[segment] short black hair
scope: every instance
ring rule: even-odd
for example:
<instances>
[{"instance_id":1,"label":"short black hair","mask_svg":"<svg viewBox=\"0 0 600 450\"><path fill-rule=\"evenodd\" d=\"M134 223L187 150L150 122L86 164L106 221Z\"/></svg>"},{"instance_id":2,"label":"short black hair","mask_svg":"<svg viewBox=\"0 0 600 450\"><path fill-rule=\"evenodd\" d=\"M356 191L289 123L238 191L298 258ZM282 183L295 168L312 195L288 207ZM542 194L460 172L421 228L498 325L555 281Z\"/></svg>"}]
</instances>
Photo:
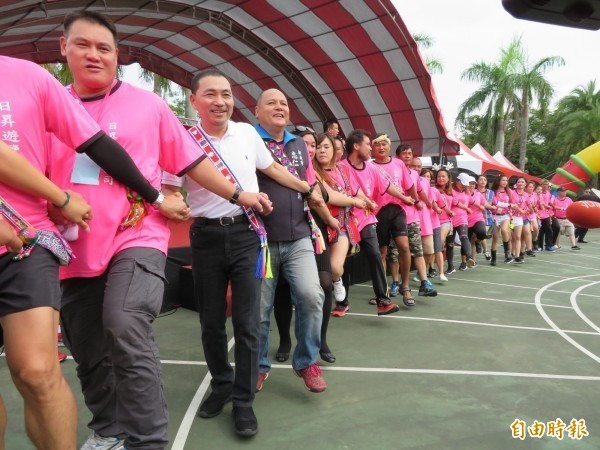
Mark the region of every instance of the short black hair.
<instances>
[{"instance_id":1,"label":"short black hair","mask_svg":"<svg viewBox=\"0 0 600 450\"><path fill-rule=\"evenodd\" d=\"M336 124L338 125L338 128L340 128L340 125L337 119L333 118L327 118L323 123L323 132L326 133L328 129L331 125Z\"/></svg>"},{"instance_id":2,"label":"short black hair","mask_svg":"<svg viewBox=\"0 0 600 450\"><path fill-rule=\"evenodd\" d=\"M363 141L365 136L370 138L372 134L368 131L363 129L356 129L351 131L347 138L345 146L347 154L349 155L354 151L353 144L359 144Z\"/></svg>"},{"instance_id":3,"label":"short black hair","mask_svg":"<svg viewBox=\"0 0 600 450\"><path fill-rule=\"evenodd\" d=\"M83 20L93 24L97 24L105 27L110 31L114 39L115 46L117 45L118 39L117 30L115 24L106 16L97 12L88 10L80 10L67 14L63 22L64 34L66 38L70 31L70 29L73 23L79 20Z\"/></svg>"},{"instance_id":4,"label":"short black hair","mask_svg":"<svg viewBox=\"0 0 600 450\"><path fill-rule=\"evenodd\" d=\"M407 144L400 144L397 148L395 152L396 156L399 156L404 150L408 150L408 149L412 150L412 146Z\"/></svg>"},{"instance_id":5,"label":"short black hair","mask_svg":"<svg viewBox=\"0 0 600 450\"><path fill-rule=\"evenodd\" d=\"M191 82L191 92L195 94L198 88L199 82L203 78L211 76L222 77L228 80L225 74L219 70L215 68L207 68L195 74Z\"/></svg>"}]
</instances>

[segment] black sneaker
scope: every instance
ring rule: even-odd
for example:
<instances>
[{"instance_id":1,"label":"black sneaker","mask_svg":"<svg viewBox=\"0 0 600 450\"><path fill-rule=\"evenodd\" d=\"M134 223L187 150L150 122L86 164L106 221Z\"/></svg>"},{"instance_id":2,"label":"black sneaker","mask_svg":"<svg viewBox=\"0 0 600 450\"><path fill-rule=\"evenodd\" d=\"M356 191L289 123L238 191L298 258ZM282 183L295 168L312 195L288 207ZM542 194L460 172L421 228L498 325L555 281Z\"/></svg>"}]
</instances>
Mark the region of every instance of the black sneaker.
<instances>
[{"instance_id":1,"label":"black sneaker","mask_svg":"<svg viewBox=\"0 0 600 450\"><path fill-rule=\"evenodd\" d=\"M576 246L572 246L571 249L574 250L581 250L581 248L579 246L575 245Z\"/></svg>"},{"instance_id":2,"label":"black sneaker","mask_svg":"<svg viewBox=\"0 0 600 450\"><path fill-rule=\"evenodd\" d=\"M527 256L532 257L536 257L536 256L533 250L528 250L526 253Z\"/></svg>"},{"instance_id":3,"label":"black sneaker","mask_svg":"<svg viewBox=\"0 0 600 450\"><path fill-rule=\"evenodd\" d=\"M209 396L201 405L198 412L198 416L202 418L210 418L214 417L218 415L223 411L225 404L231 401L231 396L224 397L211 393Z\"/></svg>"},{"instance_id":4,"label":"black sneaker","mask_svg":"<svg viewBox=\"0 0 600 450\"><path fill-rule=\"evenodd\" d=\"M428 278L433 278L437 276L438 274L436 270L434 269L430 269L432 270L429 270L428 274Z\"/></svg>"},{"instance_id":5,"label":"black sneaker","mask_svg":"<svg viewBox=\"0 0 600 450\"><path fill-rule=\"evenodd\" d=\"M462 262L459 267L459 270L462 271L466 271L467 269L467 264L464 262Z\"/></svg>"},{"instance_id":6,"label":"black sneaker","mask_svg":"<svg viewBox=\"0 0 600 450\"><path fill-rule=\"evenodd\" d=\"M494 259L492 259L490 263L491 266L496 266L497 264L496 265L496 260Z\"/></svg>"},{"instance_id":7,"label":"black sneaker","mask_svg":"<svg viewBox=\"0 0 600 450\"><path fill-rule=\"evenodd\" d=\"M454 266L448 266L448 270L446 272L447 275L452 274L456 272L456 268L455 270Z\"/></svg>"},{"instance_id":8,"label":"black sneaker","mask_svg":"<svg viewBox=\"0 0 600 450\"><path fill-rule=\"evenodd\" d=\"M523 264L524 262L524 258L520 256L516 258L515 258L513 262L515 264Z\"/></svg>"},{"instance_id":9,"label":"black sneaker","mask_svg":"<svg viewBox=\"0 0 600 450\"><path fill-rule=\"evenodd\" d=\"M258 426L257 419L253 411L252 407L246 407L234 406L232 413L234 421L234 426L236 434L243 437L251 437L257 434L258 430Z\"/></svg>"},{"instance_id":10,"label":"black sneaker","mask_svg":"<svg viewBox=\"0 0 600 450\"><path fill-rule=\"evenodd\" d=\"M515 261L514 260L511 256L507 257L504 261L505 264L511 264Z\"/></svg>"}]
</instances>

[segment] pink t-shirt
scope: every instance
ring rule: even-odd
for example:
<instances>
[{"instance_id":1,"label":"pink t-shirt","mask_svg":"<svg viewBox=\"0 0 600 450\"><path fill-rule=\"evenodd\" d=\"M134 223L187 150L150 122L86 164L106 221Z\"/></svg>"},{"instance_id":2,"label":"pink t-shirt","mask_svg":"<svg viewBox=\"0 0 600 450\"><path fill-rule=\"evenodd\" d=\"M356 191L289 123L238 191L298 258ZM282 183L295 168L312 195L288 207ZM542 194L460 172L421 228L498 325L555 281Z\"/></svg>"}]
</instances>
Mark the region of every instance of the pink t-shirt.
<instances>
[{"instance_id":1,"label":"pink t-shirt","mask_svg":"<svg viewBox=\"0 0 600 450\"><path fill-rule=\"evenodd\" d=\"M84 110L46 70L31 62L0 55L0 71L2 78L0 85L0 137L4 142L20 154L42 173L48 172L49 154L47 143L47 133L53 134L64 143L69 154L74 157L76 148L100 135L101 129ZM46 200L29 195L0 182L0 192L4 199L18 211L33 227L44 230L57 231L55 226L48 217ZM5 253L5 247L0 245L0 254Z\"/></svg>"},{"instance_id":2,"label":"pink t-shirt","mask_svg":"<svg viewBox=\"0 0 600 450\"><path fill-rule=\"evenodd\" d=\"M355 167L346 159L339 163L339 167L345 167L348 171L354 175L363 193L369 198L377 204L379 208L382 206L381 201L383 197L390 185L390 183L371 162L364 162L363 168L359 169ZM366 226L377 223L376 215L377 211L371 211L360 209L355 209L355 216L358 221L358 228L361 232Z\"/></svg>"},{"instance_id":3,"label":"pink t-shirt","mask_svg":"<svg viewBox=\"0 0 600 450\"><path fill-rule=\"evenodd\" d=\"M494 197L492 201L492 205L497 206L497 208L494 212L494 215L503 215L510 214L511 210L510 206L511 200L509 196L506 192L495 192Z\"/></svg>"},{"instance_id":4,"label":"pink t-shirt","mask_svg":"<svg viewBox=\"0 0 600 450\"><path fill-rule=\"evenodd\" d=\"M201 150L189 135L164 101L153 93L119 81L113 88L110 95L82 101L86 109L105 131L125 148L141 172L155 188L160 189L162 170L178 175L200 157ZM130 210L130 204L127 198L127 188L115 181L102 170L94 178L98 185L70 181L77 172L73 153L62 151L62 144L53 139L53 147L57 150L52 162L51 179L61 186L78 191L88 200L94 211L94 218L90 223L91 233L79 233L79 238L71 243L76 258L71 265L61 269L61 279L77 277L93 277L102 274L115 254L127 248L138 247L155 248L166 254L170 234L167 225L167 219L149 205L147 216L135 227L119 232L118 227Z\"/></svg>"},{"instance_id":5,"label":"pink t-shirt","mask_svg":"<svg viewBox=\"0 0 600 450\"><path fill-rule=\"evenodd\" d=\"M537 216L537 214L533 209L537 206L538 200L538 195L534 192L531 193L527 195L527 204L529 208L529 213L528 211L527 218L531 221L536 220Z\"/></svg>"},{"instance_id":6,"label":"pink t-shirt","mask_svg":"<svg viewBox=\"0 0 600 450\"><path fill-rule=\"evenodd\" d=\"M331 188L338 192L354 197L360 188L360 186L357 181L353 170L349 169L348 166L338 164L335 169L326 171L333 181L334 182L329 184ZM329 209L333 216L337 218L342 207L338 207L333 205L328 205ZM352 213L356 218L358 208L353 208Z\"/></svg>"},{"instance_id":7,"label":"pink t-shirt","mask_svg":"<svg viewBox=\"0 0 600 450\"><path fill-rule=\"evenodd\" d=\"M513 209L512 214L513 217L521 217L526 219L528 215L528 194L525 192L519 193L516 189L511 191L511 202L517 205L520 209L525 212L521 213L517 210Z\"/></svg>"},{"instance_id":8,"label":"pink t-shirt","mask_svg":"<svg viewBox=\"0 0 600 450\"><path fill-rule=\"evenodd\" d=\"M552 216L553 212L550 206L552 197L550 190L545 192L543 190L542 193L538 195L538 215L540 219L544 219Z\"/></svg>"},{"instance_id":9,"label":"pink t-shirt","mask_svg":"<svg viewBox=\"0 0 600 450\"><path fill-rule=\"evenodd\" d=\"M468 216L468 222L467 224L469 228L474 226L478 222L485 221L483 212L480 208L480 206L485 205L486 199L484 195L479 190L475 190L471 196L473 201L473 203L470 207L472 211Z\"/></svg>"},{"instance_id":10,"label":"pink t-shirt","mask_svg":"<svg viewBox=\"0 0 600 450\"><path fill-rule=\"evenodd\" d=\"M446 205L445 200L440 193L436 187L430 187L430 197L431 202L436 204L440 208L444 208ZM440 227L440 216L432 207L429 211L431 216L432 228L435 229ZM447 217L447 213L443 211L441 214L445 214Z\"/></svg>"},{"instance_id":11,"label":"pink t-shirt","mask_svg":"<svg viewBox=\"0 0 600 450\"><path fill-rule=\"evenodd\" d=\"M383 170L393 181L396 186L398 186L405 195L409 195L408 192L416 182L411 176L411 173L402 160L396 158L392 158L386 163L377 163L374 159L372 162L379 171ZM409 224L419 221L419 215L416 207L406 204L401 200L387 193L383 197L380 207L382 207L388 204L396 204L402 207L406 214L406 223ZM420 187L418 187L418 191L420 191Z\"/></svg>"},{"instance_id":12,"label":"pink t-shirt","mask_svg":"<svg viewBox=\"0 0 600 450\"><path fill-rule=\"evenodd\" d=\"M573 202L572 198L566 197L562 199L556 197L552 199L555 211L555 214L558 219L566 219L566 210Z\"/></svg>"},{"instance_id":13,"label":"pink t-shirt","mask_svg":"<svg viewBox=\"0 0 600 450\"><path fill-rule=\"evenodd\" d=\"M421 201L422 207L421 211L416 208L419 215L420 226L421 236L429 236L433 234L433 229L431 217L431 210L425 203ZM431 189L429 180L423 177L419 177L419 183L421 187L420 190L425 192L427 197L431 200L431 196L430 191L434 190L436 189Z\"/></svg>"},{"instance_id":14,"label":"pink t-shirt","mask_svg":"<svg viewBox=\"0 0 600 450\"><path fill-rule=\"evenodd\" d=\"M451 208L455 215L451 219L453 227L457 227L463 225L468 225L468 215L467 211L457 206L460 202L463 205L472 206L473 200L469 194L465 191L461 192L454 190L453 195L453 202Z\"/></svg>"},{"instance_id":15,"label":"pink t-shirt","mask_svg":"<svg viewBox=\"0 0 600 450\"><path fill-rule=\"evenodd\" d=\"M444 203L448 208L452 208L453 203L456 204L453 195L448 195L445 191L443 192L438 189L437 189L440 194L440 196ZM444 209L439 216L440 223L450 222L451 220L450 216L448 214Z\"/></svg>"}]
</instances>

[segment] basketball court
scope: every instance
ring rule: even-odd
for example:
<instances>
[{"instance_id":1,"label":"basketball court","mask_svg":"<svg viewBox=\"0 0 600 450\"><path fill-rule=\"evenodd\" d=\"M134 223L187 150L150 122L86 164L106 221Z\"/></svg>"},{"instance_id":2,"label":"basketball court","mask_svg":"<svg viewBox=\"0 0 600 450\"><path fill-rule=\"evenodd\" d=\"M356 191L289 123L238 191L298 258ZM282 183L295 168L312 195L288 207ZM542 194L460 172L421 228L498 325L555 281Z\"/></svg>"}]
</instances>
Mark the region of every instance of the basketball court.
<instances>
[{"instance_id":1,"label":"basketball court","mask_svg":"<svg viewBox=\"0 0 600 450\"><path fill-rule=\"evenodd\" d=\"M253 439L241 439L234 435L230 403L221 415L212 419L197 418L196 411L209 386L209 375L203 357L197 313L183 308L167 314L156 321L169 409L171 449L181 450L246 448L251 449L421 449L426 450L600 449L600 425L598 417L600 390L600 230L591 230L579 253L566 247L554 253L542 252L519 266L499 264L494 269L480 256L479 267L450 275L450 281L442 286L437 279L433 281L440 293L436 298L417 297L417 307L380 318L366 300L373 295L369 283L351 287L351 309L347 317L330 319L329 343L338 360L335 364L320 363L329 388L322 394L309 393L287 364L275 364L263 390L256 395L255 411L259 420L259 433ZM2 394L9 414L6 450L24 450L32 448L24 433L21 400L10 380L5 358L0 358ZM79 402L79 446L89 434L86 424L90 417L81 399L73 360L69 359L61 366ZM273 360L278 340L274 329L271 352ZM411 281L416 296L417 285Z\"/></svg>"}]
</instances>

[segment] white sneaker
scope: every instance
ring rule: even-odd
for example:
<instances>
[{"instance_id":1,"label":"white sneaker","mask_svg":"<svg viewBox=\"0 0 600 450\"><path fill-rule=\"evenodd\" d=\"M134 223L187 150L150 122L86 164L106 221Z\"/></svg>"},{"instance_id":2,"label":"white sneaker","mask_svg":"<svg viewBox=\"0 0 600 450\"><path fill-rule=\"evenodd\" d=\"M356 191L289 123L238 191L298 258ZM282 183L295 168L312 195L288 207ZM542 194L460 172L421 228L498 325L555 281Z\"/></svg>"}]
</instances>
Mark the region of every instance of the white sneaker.
<instances>
[{"instance_id":1,"label":"white sneaker","mask_svg":"<svg viewBox=\"0 0 600 450\"><path fill-rule=\"evenodd\" d=\"M440 277L440 281L443 282L447 282L448 280L448 278L443 274L441 274Z\"/></svg>"},{"instance_id":2,"label":"white sneaker","mask_svg":"<svg viewBox=\"0 0 600 450\"><path fill-rule=\"evenodd\" d=\"M413 281L416 281L414 282L420 283L421 281L420 277L418 275L413 277Z\"/></svg>"},{"instance_id":3,"label":"white sneaker","mask_svg":"<svg viewBox=\"0 0 600 450\"><path fill-rule=\"evenodd\" d=\"M117 437L102 437L95 433L92 433L80 449L81 450L124 450L124 440Z\"/></svg>"},{"instance_id":4,"label":"white sneaker","mask_svg":"<svg viewBox=\"0 0 600 450\"><path fill-rule=\"evenodd\" d=\"M334 297L337 302L343 302L345 299L346 295L346 291L344 286L343 285L341 278L336 281L333 282L333 289Z\"/></svg>"}]
</instances>

